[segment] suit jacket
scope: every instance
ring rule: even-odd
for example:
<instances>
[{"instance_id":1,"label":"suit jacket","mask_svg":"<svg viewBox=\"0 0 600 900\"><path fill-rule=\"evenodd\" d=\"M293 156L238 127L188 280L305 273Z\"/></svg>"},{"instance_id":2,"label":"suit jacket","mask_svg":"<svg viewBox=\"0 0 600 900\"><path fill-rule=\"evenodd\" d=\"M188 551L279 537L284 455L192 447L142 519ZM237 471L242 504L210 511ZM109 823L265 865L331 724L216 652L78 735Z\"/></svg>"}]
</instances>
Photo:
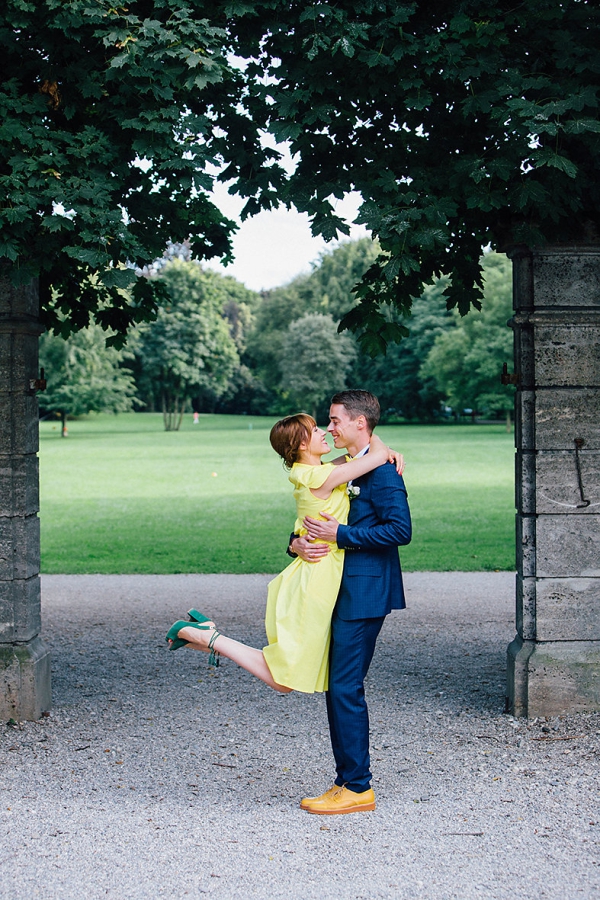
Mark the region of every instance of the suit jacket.
<instances>
[{"instance_id":1,"label":"suit jacket","mask_svg":"<svg viewBox=\"0 0 600 900\"><path fill-rule=\"evenodd\" d=\"M405 602L398 547L410 543L412 531L406 489L403 481L392 464L387 463L353 481L353 485L360 488L360 494L351 500L348 525L339 525L336 544L346 551L341 585L336 606L336 613L341 619L350 620L385 616L393 609L405 608Z\"/></svg>"}]
</instances>

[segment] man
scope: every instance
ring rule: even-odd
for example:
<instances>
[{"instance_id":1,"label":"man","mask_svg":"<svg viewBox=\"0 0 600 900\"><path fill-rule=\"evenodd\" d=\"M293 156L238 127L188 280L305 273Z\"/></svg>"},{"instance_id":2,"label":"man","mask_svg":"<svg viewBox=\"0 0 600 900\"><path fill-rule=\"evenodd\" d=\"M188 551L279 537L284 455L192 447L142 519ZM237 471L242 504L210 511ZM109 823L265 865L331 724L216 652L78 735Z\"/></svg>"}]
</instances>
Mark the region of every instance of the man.
<instances>
[{"instance_id":1,"label":"man","mask_svg":"<svg viewBox=\"0 0 600 900\"><path fill-rule=\"evenodd\" d=\"M328 545L313 542L325 540L335 542L346 551L342 580L332 619L329 683L326 699L331 741L337 773L334 785L320 797L302 799L300 806L308 812L318 814L341 814L375 809L375 796L371 786L368 710L364 694L364 682L385 617L391 610L406 607L397 548L411 541L411 521L403 479L389 462L358 479L350 487L351 500L348 525L342 525L325 513L323 521L306 517L307 537L294 536L289 547L290 554L315 563L328 552ZM329 431L337 448L345 448L352 457L368 452L371 435L379 420L380 412L378 399L367 391L350 390L338 393L331 399Z\"/></svg>"}]
</instances>

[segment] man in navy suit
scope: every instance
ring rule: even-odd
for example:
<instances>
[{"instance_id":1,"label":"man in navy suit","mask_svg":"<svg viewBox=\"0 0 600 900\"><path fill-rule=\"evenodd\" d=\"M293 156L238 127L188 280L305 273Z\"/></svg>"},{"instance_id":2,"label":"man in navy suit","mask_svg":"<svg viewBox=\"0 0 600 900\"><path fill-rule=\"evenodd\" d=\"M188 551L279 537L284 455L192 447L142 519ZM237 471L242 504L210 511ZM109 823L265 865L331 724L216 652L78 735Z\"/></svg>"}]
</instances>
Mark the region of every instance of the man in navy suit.
<instances>
[{"instance_id":1,"label":"man in navy suit","mask_svg":"<svg viewBox=\"0 0 600 900\"><path fill-rule=\"evenodd\" d=\"M293 537L289 552L315 564L328 551L328 546L318 541L334 541L346 551L342 580L332 619L329 684L326 696L330 734L337 774L334 785L321 796L302 799L301 808L316 814L348 813L375 809L375 796L371 786L368 711L364 691L364 682L385 617L392 610L406 607L397 547L411 541L411 521L404 482L392 464L388 463L357 479L350 487L351 500L348 525L342 525L324 512L322 521L307 517L304 523L309 532L306 537ZM379 420L380 410L377 397L365 391L351 390L338 393L331 399L329 432L333 435L335 448L346 448L352 458L368 452L371 435Z\"/></svg>"}]
</instances>

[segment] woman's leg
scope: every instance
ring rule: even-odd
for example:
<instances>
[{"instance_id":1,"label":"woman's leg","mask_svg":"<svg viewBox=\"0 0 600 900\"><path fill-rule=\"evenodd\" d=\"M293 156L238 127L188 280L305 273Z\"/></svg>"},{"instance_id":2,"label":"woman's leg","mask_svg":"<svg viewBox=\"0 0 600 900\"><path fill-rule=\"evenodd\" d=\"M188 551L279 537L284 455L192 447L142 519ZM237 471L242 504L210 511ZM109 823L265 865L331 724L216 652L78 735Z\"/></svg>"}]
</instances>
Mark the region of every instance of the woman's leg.
<instances>
[{"instance_id":1,"label":"woman's leg","mask_svg":"<svg viewBox=\"0 0 600 900\"><path fill-rule=\"evenodd\" d=\"M251 673L273 689L281 693L289 693L293 689L277 684L274 680L267 665L262 651L249 646L220 634L212 644L213 649L223 656L230 659ZM191 627L183 628L178 632L178 636L186 641L195 649L207 652L209 643L214 633L214 629L204 630Z\"/></svg>"}]
</instances>

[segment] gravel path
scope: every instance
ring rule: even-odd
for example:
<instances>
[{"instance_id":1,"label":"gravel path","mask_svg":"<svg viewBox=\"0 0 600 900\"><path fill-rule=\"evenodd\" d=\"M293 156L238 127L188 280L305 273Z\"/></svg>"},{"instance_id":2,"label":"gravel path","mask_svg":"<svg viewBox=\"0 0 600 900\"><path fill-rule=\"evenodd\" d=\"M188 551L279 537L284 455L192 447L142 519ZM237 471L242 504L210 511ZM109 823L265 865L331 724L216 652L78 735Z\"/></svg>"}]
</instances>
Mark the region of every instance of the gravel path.
<instances>
[{"instance_id":1,"label":"gravel path","mask_svg":"<svg viewBox=\"0 0 600 900\"><path fill-rule=\"evenodd\" d=\"M473 900L597 898L600 891L600 800L599 783L600 714L580 715L526 722L504 715L506 646L513 636L514 577L509 573L407 574L408 609L388 617L368 679L376 812L334 817L309 816L297 807L300 797L327 789L334 777L322 696L276 695L229 662L210 671L205 654L166 651L164 633L192 604L213 615L221 631L262 647L266 576L44 576L43 581L44 635L53 652L54 710L39 722L0 726L0 897L75 900L201 897L324 900Z\"/></svg>"}]
</instances>

